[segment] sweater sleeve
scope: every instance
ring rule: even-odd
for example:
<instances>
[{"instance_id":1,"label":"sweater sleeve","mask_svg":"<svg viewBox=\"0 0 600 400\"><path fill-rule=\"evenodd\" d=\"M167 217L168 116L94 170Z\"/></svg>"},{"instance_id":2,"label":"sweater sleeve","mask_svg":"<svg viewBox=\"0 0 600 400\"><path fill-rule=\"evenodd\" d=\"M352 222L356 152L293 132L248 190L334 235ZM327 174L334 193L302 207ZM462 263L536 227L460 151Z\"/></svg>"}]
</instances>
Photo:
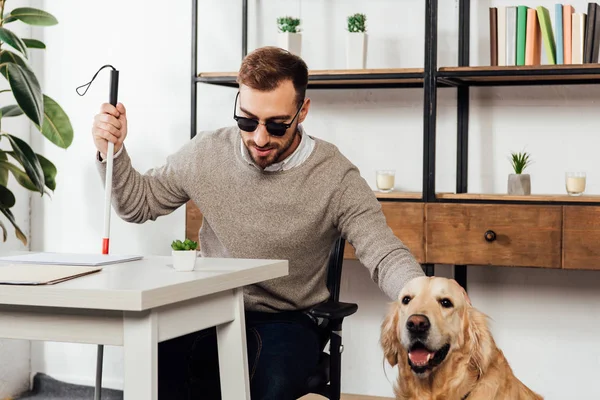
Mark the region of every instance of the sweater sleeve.
<instances>
[{"instance_id":1,"label":"sweater sleeve","mask_svg":"<svg viewBox=\"0 0 600 400\"><path fill-rule=\"evenodd\" d=\"M183 184L187 173L185 168L184 149L169 156L165 164L159 167L153 168L142 174L134 169L129 156L123 145L117 157L113 157L113 171L112 204L118 216L127 222L138 223L143 223L149 220L155 220L160 216L168 214L187 202L189 198ZM96 158L96 165L104 186L106 175L106 164L97 153Z\"/></svg>"},{"instance_id":2,"label":"sweater sleeve","mask_svg":"<svg viewBox=\"0 0 600 400\"><path fill-rule=\"evenodd\" d=\"M337 215L337 226L341 234L355 249L356 255L360 262L368 269L373 280L390 299L396 300L401 290L406 283L414 278L425 275L421 266L404 243L394 235L381 210L381 205L371 189L356 168L351 168L345 175L342 180L339 193Z\"/></svg>"}]
</instances>

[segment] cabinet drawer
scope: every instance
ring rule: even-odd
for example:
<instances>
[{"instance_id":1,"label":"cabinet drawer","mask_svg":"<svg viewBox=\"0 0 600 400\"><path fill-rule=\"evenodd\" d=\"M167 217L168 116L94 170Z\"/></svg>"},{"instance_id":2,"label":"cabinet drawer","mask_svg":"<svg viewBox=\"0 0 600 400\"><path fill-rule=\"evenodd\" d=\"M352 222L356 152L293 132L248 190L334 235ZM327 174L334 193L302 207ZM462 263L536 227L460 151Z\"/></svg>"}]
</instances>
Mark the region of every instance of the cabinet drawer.
<instances>
[{"instance_id":1,"label":"cabinet drawer","mask_svg":"<svg viewBox=\"0 0 600 400\"><path fill-rule=\"evenodd\" d=\"M425 263L424 226L424 203L392 202L381 201L382 211L385 215L388 226L392 229L393 233L406 245L419 263ZM347 242L345 248L344 258L349 259L356 259L354 248Z\"/></svg>"},{"instance_id":2,"label":"cabinet drawer","mask_svg":"<svg viewBox=\"0 0 600 400\"><path fill-rule=\"evenodd\" d=\"M577 269L600 270L600 207L592 206L564 206L563 234L563 268L568 269Z\"/></svg>"},{"instance_id":3,"label":"cabinet drawer","mask_svg":"<svg viewBox=\"0 0 600 400\"><path fill-rule=\"evenodd\" d=\"M478 204L426 204L426 259L428 263L448 264L483 265L561 268L561 246L562 206L517 205Z\"/></svg>"}]
</instances>

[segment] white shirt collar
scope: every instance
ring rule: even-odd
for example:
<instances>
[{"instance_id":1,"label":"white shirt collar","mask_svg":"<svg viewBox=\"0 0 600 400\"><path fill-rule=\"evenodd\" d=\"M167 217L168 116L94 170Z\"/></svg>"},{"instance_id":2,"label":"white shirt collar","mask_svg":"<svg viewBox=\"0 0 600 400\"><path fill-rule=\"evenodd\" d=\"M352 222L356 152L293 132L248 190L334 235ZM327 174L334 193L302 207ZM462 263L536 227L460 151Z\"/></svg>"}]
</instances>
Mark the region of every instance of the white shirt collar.
<instances>
[{"instance_id":1,"label":"white shirt collar","mask_svg":"<svg viewBox=\"0 0 600 400\"><path fill-rule=\"evenodd\" d=\"M307 134L301 125L299 125L298 130L301 137L301 142L292 154L285 159L277 163L272 164L264 169L265 171L272 172L287 170L299 165L306 160L311 153L314 147L314 139ZM241 153L244 160L255 167L261 169L252 160L242 138L240 138L241 146Z\"/></svg>"}]
</instances>

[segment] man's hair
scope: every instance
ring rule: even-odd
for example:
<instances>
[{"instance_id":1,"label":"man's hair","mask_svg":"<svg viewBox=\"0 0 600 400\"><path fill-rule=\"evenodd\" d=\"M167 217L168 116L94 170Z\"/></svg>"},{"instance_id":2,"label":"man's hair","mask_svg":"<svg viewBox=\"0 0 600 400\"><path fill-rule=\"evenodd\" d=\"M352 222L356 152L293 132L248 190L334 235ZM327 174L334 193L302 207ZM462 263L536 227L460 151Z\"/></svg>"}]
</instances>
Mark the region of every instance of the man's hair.
<instances>
[{"instance_id":1,"label":"man's hair","mask_svg":"<svg viewBox=\"0 0 600 400\"><path fill-rule=\"evenodd\" d=\"M304 100L306 89L308 82L308 69L306 63L299 57L283 49L277 47L268 46L257 49L248 54L242 62L238 75L237 82L259 91L270 91L276 89L282 81L288 80L292 81L296 91L296 101L299 107Z\"/></svg>"}]
</instances>

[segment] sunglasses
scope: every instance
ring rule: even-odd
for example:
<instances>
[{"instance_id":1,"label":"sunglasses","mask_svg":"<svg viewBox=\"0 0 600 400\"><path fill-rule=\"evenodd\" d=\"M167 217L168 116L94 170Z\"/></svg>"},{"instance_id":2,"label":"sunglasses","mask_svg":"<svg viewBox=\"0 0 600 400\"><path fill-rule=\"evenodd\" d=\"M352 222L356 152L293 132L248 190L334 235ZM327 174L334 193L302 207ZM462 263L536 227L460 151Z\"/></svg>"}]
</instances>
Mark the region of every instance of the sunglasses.
<instances>
[{"instance_id":1,"label":"sunglasses","mask_svg":"<svg viewBox=\"0 0 600 400\"><path fill-rule=\"evenodd\" d=\"M287 131L292 125L299 113L302 108L303 103L298 109L295 115L292 120L288 123L273 122L269 121L264 124L268 133L273 136L279 137L284 136ZM236 121L239 128L240 129L247 132L254 132L257 128L260 123L258 120L239 116L236 113L237 101L240 93L238 92L235 99L234 108L234 113L233 117Z\"/></svg>"}]
</instances>

